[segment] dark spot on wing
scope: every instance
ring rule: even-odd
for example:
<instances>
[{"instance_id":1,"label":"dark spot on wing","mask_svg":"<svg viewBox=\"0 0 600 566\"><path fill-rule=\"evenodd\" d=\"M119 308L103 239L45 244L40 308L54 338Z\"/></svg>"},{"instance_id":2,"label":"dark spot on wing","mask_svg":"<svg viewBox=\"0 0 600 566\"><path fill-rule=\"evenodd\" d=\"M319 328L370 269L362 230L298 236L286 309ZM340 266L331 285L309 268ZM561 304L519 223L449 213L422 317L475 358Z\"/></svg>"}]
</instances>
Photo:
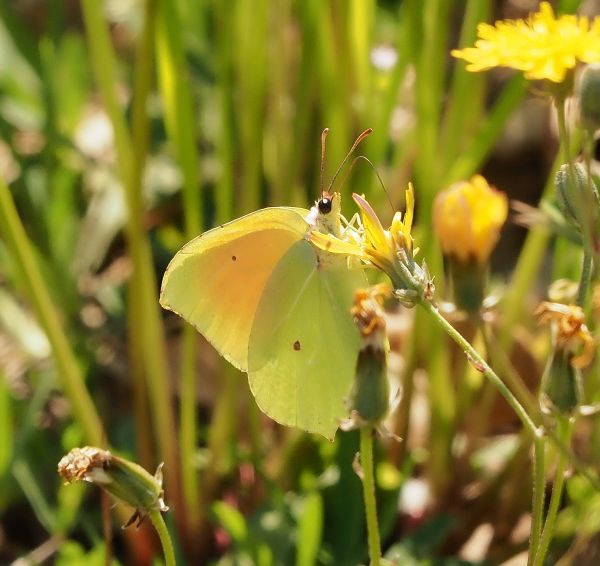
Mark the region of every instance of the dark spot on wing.
<instances>
[{"instance_id":1,"label":"dark spot on wing","mask_svg":"<svg viewBox=\"0 0 600 566\"><path fill-rule=\"evenodd\" d=\"M237 259L238 258L234 255L233 254L231 258L234 263Z\"/></svg>"},{"instance_id":2,"label":"dark spot on wing","mask_svg":"<svg viewBox=\"0 0 600 566\"><path fill-rule=\"evenodd\" d=\"M295 351L300 351L301 349L301 344L299 340L297 340L293 343L293 347Z\"/></svg>"}]
</instances>

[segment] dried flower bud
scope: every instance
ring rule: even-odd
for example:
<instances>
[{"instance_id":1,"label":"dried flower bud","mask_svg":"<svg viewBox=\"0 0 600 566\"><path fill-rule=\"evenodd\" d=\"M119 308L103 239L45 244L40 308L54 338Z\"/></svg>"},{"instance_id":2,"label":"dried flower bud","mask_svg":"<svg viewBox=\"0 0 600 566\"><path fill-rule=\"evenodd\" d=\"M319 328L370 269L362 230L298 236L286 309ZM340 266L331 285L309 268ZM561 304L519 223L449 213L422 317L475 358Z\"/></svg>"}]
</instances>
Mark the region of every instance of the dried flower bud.
<instances>
[{"instance_id":1,"label":"dried flower bud","mask_svg":"<svg viewBox=\"0 0 600 566\"><path fill-rule=\"evenodd\" d=\"M68 483L75 481L85 481L96 484L104 489L115 498L133 507L136 511L128 524L132 523L137 518L141 522L150 511L157 510L164 512L168 509L163 500L162 477L162 463L158 468L154 476L137 464L113 455L109 451L94 447L87 446L82 448L74 448L59 461L58 472Z\"/></svg>"},{"instance_id":2,"label":"dried flower bud","mask_svg":"<svg viewBox=\"0 0 600 566\"><path fill-rule=\"evenodd\" d=\"M591 362L594 356L596 343L586 324L584 311L579 306L548 302L542 302L536 311L540 325L552 323L553 341L556 349L565 351L571 354L571 362L574 367L581 368L587 367ZM574 354L581 349L580 354Z\"/></svg>"}]
</instances>

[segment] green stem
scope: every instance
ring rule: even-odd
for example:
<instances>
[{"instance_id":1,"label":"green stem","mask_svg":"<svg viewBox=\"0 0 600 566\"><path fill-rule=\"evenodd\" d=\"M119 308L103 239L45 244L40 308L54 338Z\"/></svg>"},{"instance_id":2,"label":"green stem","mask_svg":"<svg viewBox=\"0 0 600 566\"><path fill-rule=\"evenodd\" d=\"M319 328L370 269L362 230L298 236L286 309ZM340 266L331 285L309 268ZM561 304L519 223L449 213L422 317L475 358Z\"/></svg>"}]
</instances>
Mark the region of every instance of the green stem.
<instances>
[{"instance_id":1,"label":"green stem","mask_svg":"<svg viewBox=\"0 0 600 566\"><path fill-rule=\"evenodd\" d=\"M447 471L451 467L452 457L452 444L456 421L456 399L455 386L452 382L452 375L448 370L450 360L448 343L441 329L430 324L423 328L430 343L439 345L428 355L427 368L430 385L429 391L431 406L429 438L430 450L430 456L427 468L427 472L436 501L442 501L447 493L451 479Z\"/></svg>"},{"instance_id":2,"label":"green stem","mask_svg":"<svg viewBox=\"0 0 600 566\"><path fill-rule=\"evenodd\" d=\"M164 105L164 119L169 139L174 147L183 176L182 198L183 202L186 239L192 239L201 229L203 214L199 175L200 166L196 145L194 107L189 74L185 72L185 52L181 32L182 20L179 7L173 0L158 0L158 14L155 32L155 46L160 90ZM188 521L192 531L197 531L202 520L202 510L198 502L199 497L198 472L195 462L197 436L196 409L197 402L196 395L197 366L196 362L197 336L195 329L189 325L185 325L182 337L181 362L180 423L180 446L183 494L186 504Z\"/></svg>"},{"instance_id":3,"label":"green stem","mask_svg":"<svg viewBox=\"0 0 600 566\"><path fill-rule=\"evenodd\" d=\"M452 82L445 111L443 115L443 127L441 133L439 148L441 153L440 159L443 164L442 172L446 175L458 156L462 154L466 140L481 121L484 108L485 88L484 74L478 73L473 73L466 70L466 66L461 62L454 65L452 75ZM460 34L459 47L463 48L473 44L477 37L477 27L479 22L488 21L490 16L491 4L490 0L467 0L464 11Z\"/></svg>"},{"instance_id":4,"label":"green stem","mask_svg":"<svg viewBox=\"0 0 600 566\"><path fill-rule=\"evenodd\" d=\"M503 130L508 119L522 101L527 87L527 82L521 75L517 75L507 83L494 106L482 120L476 134L457 157L440 185L445 187L458 180L467 178L474 174L482 164L494 144Z\"/></svg>"},{"instance_id":5,"label":"green stem","mask_svg":"<svg viewBox=\"0 0 600 566\"><path fill-rule=\"evenodd\" d=\"M160 539L165 559L165 566L175 566L176 562L172 541L161 512L157 510L153 510L148 514Z\"/></svg>"},{"instance_id":6,"label":"green stem","mask_svg":"<svg viewBox=\"0 0 600 566\"><path fill-rule=\"evenodd\" d=\"M536 437L534 441L533 489L532 510L532 522L530 540L530 550L528 558L528 566L532 565L540 540L542 529L545 498L545 449L546 443L545 439Z\"/></svg>"},{"instance_id":7,"label":"green stem","mask_svg":"<svg viewBox=\"0 0 600 566\"><path fill-rule=\"evenodd\" d=\"M555 104L557 115L557 119L559 132L559 136L562 148L563 161L568 163L572 173L572 158L570 148L570 140L569 133L566 122L566 109L564 97L559 99L555 99Z\"/></svg>"},{"instance_id":8,"label":"green stem","mask_svg":"<svg viewBox=\"0 0 600 566\"><path fill-rule=\"evenodd\" d=\"M539 436L540 432L529 415L513 394L499 377L492 369L485 360L465 338L449 323L432 303L428 301L421 301L420 305L433 316L436 321L445 331L459 346L486 378L490 380L504 397L526 428L534 437Z\"/></svg>"},{"instance_id":9,"label":"green stem","mask_svg":"<svg viewBox=\"0 0 600 566\"><path fill-rule=\"evenodd\" d=\"M368 537L368 541L370 561L371 566L380 566L381 552L381 548L376 505L373 460L373 435L374 429L372 425L365 425L360 428L360 459L363 475L362 479L365 509Z\"/></svg>"},{"instance_id":10,"label":"green stem","mask_svg":"<svg viewBox=\"0 0 600 566\"><path fill-rule=\"evenodd\" d=\"M218 158L221 165L221 171L215 187L215 223L223 223L231 220L234 213L236 200L234 194L235 153L235 111L231 94L235 89L233 85L233 53L234 41L231 23L230 10L227 4L217 0L213 0L212 7L214 14L214 20L216 48L216 72L218 88L217 94L219 110L219 133L216 140Z\"/></svg>"},{"instance_id":11,"label":"green stem","mask_svg":"<svg viewBox=\"0 0 600 566\"><path fill-rule=\"evenodd\" d=\"M197 401L196 389L197 377L196 359L198 342L197 337L197 331L191 325L185 324L182 336L180 377L181 381L180 400L180 444L182 483L183 495L185 499L188 520L193 531L201 524L203 516L203 509L199 501L199 493L198 470L196 463L197 429L196 407Z\"/></svg>"},{"instance_id":12,"label":"green stem","mask_svg":"<svg viewBox=\"0 0 600 566\"><path fill-rule=\"evenodd\" d=\"M450 3L439 0L426 0L422 3L422 36L421 51L417 54L415 87L416 91L416 108L418 125L417 132L419 144L419 151L415 166L415 171L420 189L427 195L427 202L431 201L437 189L440 178L438 153L439 141L440 113L445 83L445 72L447 57L447 48L446 44L448 31L447 21L450 10ZM425 216L425 222L430 217Z\"/></svg>"},{"instance_id":13,"label":"green stem","mask_svg":"<svg viewBox=\"0 0 600 566\"><path fill-rule=\"evenodd\" d=\"M588 245L584 244L584 251L582 268L577 297L577 304L582 307L584 307L589 286L591 281L592 269L592 261L593 257Z\"/></svg>"},{"instance_id":14,"label":"green stem","mask_svg":"<svg viewBox=\"0 0 600 566\"><path fill-rule=\"evenodd\" d=\"M0 229L19 271L36 315L50 342L57 367L57 377L64 393L71 403L74 418L82 429L87 442L92 445L103 446L106 440L101 422L93 402L86 388L84 379L57 312L36 261L32 248L20 219L8 186L0 178Z\"/></svg>"},{"instance_id":15,"label":"green stem","mask_svg":"<svg viewBox=\"0 0 600 566\"><path fill-rule=\"evenodd\" d=\"M565 480L565 473L569 460L568 455L561 451L559 454L555 474L555 479L546 519L542 534L535 555L533 566L542 566L554 533L554 528L562 497ZM568 446L571 435L572 425L567 419L559 421L561 443Z\"/></svg>"}]
</instances>

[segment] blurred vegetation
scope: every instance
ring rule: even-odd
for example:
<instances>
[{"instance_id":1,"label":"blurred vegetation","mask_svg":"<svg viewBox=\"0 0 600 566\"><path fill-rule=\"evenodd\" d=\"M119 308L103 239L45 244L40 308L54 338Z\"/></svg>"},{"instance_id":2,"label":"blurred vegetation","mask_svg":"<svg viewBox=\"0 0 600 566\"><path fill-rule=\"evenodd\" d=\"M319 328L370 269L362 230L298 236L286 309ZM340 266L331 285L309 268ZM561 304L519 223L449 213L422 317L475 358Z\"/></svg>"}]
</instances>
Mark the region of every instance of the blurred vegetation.
<instances>
[{"instance_id":1,"label":"blurred vegetation","mask_svg":"<svg viewBox=\"0 0 600 566\"><path fill-rule=\"evenodd\" d=\"M505 73L469 74L448 56L452 46L473 44L477 22L524 15L519 3L484 0L233 0L46 0L0 2L0 475L0 563L104 564L107 544L118 563L150 564L161 552L149 526L119 530L129 511L112 513L96 491L62 484L55 467L64 452L80 444L107 446L152 471L164 460L167 518L181 564L355 564L368 561L361 484L352 467L359 435L340 432L333 443L279 427L258 413L244 376L227 366L193 330L158 308L158 285L168 261L183 243L206 229L267 205L310 206L319 193L320 132L330 127L326 163L329 179L359 131L375 129L359 150L374 164L386 187L387 196L369 165L359 161L341 189L349 206L351 190L366 194L384 219L400 208L406 184L412 179L417 192L417 240L443 297L444 275L441 254L431 235L432 202L436 192L483 169L508 193L536 201L549 174L557 147L546 122L549 112L521 78ZM426 318L405 310L390 315L391 377L402 384L403 398L389 425L404 441L377 441L376 472L381 538L386 555L400 564L501 562L527 549L530 498L530 442L514 416ZM505 318L493 337L532 391L537 387L546 351L530 313L549 235L534 229L517 259L518 232L495 260L505 271L517 264L503 301ZM598 494L579 476L567 482L568 499L559 515L552 556L598 557ZM553 277L579 275L572 244L559 239ZM591 418L581 427L581 458L597 461L598 424ZM574 13L579 1L558 1L558 10ZM598 401L597 383L589 384L589 399ZM523 161L529 151L542 158Z\"/></svg>"}]
</instances>

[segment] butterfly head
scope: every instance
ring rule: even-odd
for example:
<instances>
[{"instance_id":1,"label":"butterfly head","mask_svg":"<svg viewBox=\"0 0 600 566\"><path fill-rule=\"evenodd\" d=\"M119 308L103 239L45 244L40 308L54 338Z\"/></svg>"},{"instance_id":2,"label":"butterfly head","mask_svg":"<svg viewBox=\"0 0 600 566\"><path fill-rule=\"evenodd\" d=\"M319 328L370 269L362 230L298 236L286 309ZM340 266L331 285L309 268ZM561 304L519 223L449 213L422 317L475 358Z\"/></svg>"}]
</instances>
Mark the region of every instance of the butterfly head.
<instances>
[{"instance_id":1,"label":"butterfly head","mask_svg":"<svg viewBox=\"0 0 600 566\"><path fill-rule=\"evenodd\" d=\"M363 139L369 135L373 130L370 128L361 133L344 159L338 168L326 190L324 188L324 170L325 150L326 138L330 129L326 128L322 131L321 142L321 160L320 177L321 197L311 209L306 218L310 228L308 234L315 230L324 233L333 235L339 238L342 232L341 219L341 200L340 193L333 192L332 188L340 172L350 156Z\"/></svg>"},{"instance_id":2,"label":"butterfly head","mask_svg":"<svg viewBox=\"0 0 600 566\"><path fill-rule=\"evenodd\" d=\"M341 223L340 219L341 213L341 193L324 191L319 199L313 208L315 211L314 219L315 218L314 226L316 230L323 233L328 233L340 237L341 231Z\"/></svg>"}]
</instances>

